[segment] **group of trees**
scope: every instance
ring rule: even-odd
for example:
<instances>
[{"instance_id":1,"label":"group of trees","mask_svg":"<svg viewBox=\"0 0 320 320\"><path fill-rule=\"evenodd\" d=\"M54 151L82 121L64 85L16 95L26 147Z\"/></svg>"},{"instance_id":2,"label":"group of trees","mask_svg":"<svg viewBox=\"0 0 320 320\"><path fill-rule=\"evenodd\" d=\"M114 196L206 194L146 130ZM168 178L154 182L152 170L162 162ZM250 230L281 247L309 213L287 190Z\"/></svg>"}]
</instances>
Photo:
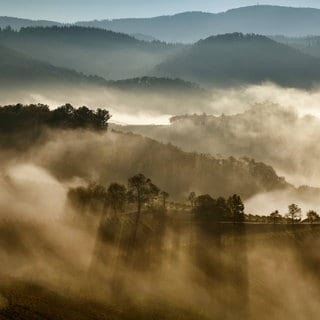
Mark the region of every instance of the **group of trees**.
<instances>
[{"instance_id":1,"label":"group of trees","mask_svg":"<svg viewBox=\"0 0 320 320\"><path fill-rule=\"evenodd\" d=\"M305 223L314 223L320 221L320 216L315 210L309 210L306 214L306 219L302 220L302 210L298 205L292 204L288 206L288 211L283 217L277 209L268 216L260 216L246 215L244 211L245 207L239 195L234 195L226 199L222 197L215 199L208 194L196 196L195 192L191 192L188 198L193 212L199 220L207 220L219 222L226 222L231 221L235 223L243 222L247 221L248 222L271 223L275 224L278 223L289 223L293 224L302 222Z\"/></svg>"},{"instance_id":2,"label":"group of trees","mask_svg":"<svg viewBox=\"0 0 320 320\"><path fill-rule=\"evenodd\" d=\"M317 212L313 210L309 210L306 214L307 218L306 219L302 221L302 212L301 208L297 205L296 204L292 204L288 206L288 212L285 216L281 216L281 215L278 210L275 211L271 213L269 217L274 224L280 222L289 222L293 224L299 222L304 222L313 223L319 221L320 218L318 213Z\"/></svg>"},{"instance_id":3,"label":"group of trees","mask_svg":"<svg viewBox=\"0 0 320 320\"><path fill-rule=\"evenodd\" d=\"M235 194L227 199L220 197L216 199L212 198L209 194L204 195L196 196L194 192L189 195L188 200L190 201L192 209L198 219L209 219L213 221L232 221L235 223L244 222L245 218L244 208L245 208L240 196Z\"/></svg>"},{"instance_id":4,"label":"group of trees","mask_svg":"<svg viewBox=\"0 0 320 320\"><path fill-rule=\"evenodd\" d=\"M136 219L135 224L139 223L143 209L154 213L159 211L164 212L167 208L167 201L170 196L166 191L162 190L144 175L140 173L135 175L128 179L127 186L117 183L111 183L108 188L98 184L93 183L88 186L72 188L69 190L68 197L71 204L81 212L99 213L104 212L111 212L115 217L117 213L134 211ZM288 206L288 213L282 216L277 209L268 216L255 216L245 214L245 206L240 196L235 194L227 198L220 197L216 199L207 194L197 196L195 192L191 192L187 199L190 203L192 213L194 213L196 219L202 221L226 222L241 223L245 222L274 223L296 223L303 222L312 223L320 221L320 217L316 211L312 210L307 212L307 218L302 221L302 211L297 204L292 204Z\"/></svg>"},{"instance_id":5,"label":"group of trees","mask_svg":"<svg viewBox=\"0 0 320 320\"><path fill-rule=\"evenodd\" d=\"M0 107L0 133L14 133L18 131L23 131L34 130L36 128L46 127L64 129L79 129L77 128L90 129L99 131L108 129L108 122L111 117L109 111L102 109L92 110L85 106L75 108L70 104L66 104L53 110L49 110L49 106L42 104L33 104L27 105L18 104L14 105L9 105Z\"/></svg>"},{"instance_id":6,"label":"group of trees","mask_svg":"<svg viewBox=\"0 0 320 320\"><path fill-rule=\"evenodd\" d=\"M87 187L79 187L70 189L68 195L72 205L81 210L93 212L102 212L110 209L115 214L125 211L128 206L136 204L137 211L136 219L139 220L143 208L146 207L153 209L157 208L166 209L167 201L169 195L166 191L162 191L148 178L141 174L137 174L128 179L128 186L117 183L111 183L108 188L97 184L91 184Z\"/></svg>"}]
</instances>

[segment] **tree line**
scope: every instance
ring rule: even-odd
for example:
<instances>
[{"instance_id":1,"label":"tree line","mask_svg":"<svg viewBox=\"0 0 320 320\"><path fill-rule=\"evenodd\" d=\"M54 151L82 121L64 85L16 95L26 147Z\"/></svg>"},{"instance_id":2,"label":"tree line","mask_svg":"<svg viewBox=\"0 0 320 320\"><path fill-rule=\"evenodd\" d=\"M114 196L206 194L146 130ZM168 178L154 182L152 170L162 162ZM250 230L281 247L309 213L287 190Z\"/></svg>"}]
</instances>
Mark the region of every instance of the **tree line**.
<instances>
[{"instance_id":1,"label":"tree line","mask_svg":"<svg viewBox=\"0 0 320 320\"><path fill-rule=\"evenodd\" d=\"M40 104L31 104L29 105L18 104L14 105L0 106L0 133L15 133L18 131L23 131L34 130L38 128L45 127L63 129L90 129L98 131L108 130L108 122L111 117L108 110L100 109L92 110L85 106L77 108L74 107L70 104L66 104L53 110L50 110L48 105Z\"/></svg>"},{"instance_id":2,"label":"tree line","mask_svg":"<svg viewBox=\"0 0 320 320\"><path fill-rule=\"evenodd\" d=\"M316 211L312 210L307 211L306 215L306 219L302 220L302 209L296 204L292 204L288 206L288 212L283 216L280 214L278 210L275 211L271 213L267 219L270 222L275 223L273 224L280 223L285 223L285 222L293 224L298 223L304 222L312 223L319 222L320 218L319 215Z\"/></svg>"},{"instance_id":3,"label":"tree line","mask_svg":"<svg viewBox=\"0 0 320 320\"><path fill-rule=\"evenodd\" d=\"M72 205L83 212L99 213L109 210L114 214L131 210L133 205L137 214L137 219L140 220L140 215L143 209L146 208L152 211L166 209L169 195L166 191L162 190L151 181L151 179L140 173L129 178L127 186L116 182L110 184L107 188L99 184L92 183L85 187L81 186L82 187L71 188L68 193L68 197Z\"/></svg>"},{"instance_id":4,"label":"tree line","mask_svg":"<svg viewBox=\"0 0 320 320\"><path fill-rule=\"evenodd\" d=\"M92 183L87 186L82 186L69 189L68 198L73 207L82 212L92 213L111 212L115 217L118 213L133 212L136 214L136 223L139 223L142 211L153 213L163 213L168 211L168 200L170 197L169 193L161 189L153 183L151 179L140 173L135 175L128 179L127 185L122 184L115 182L110 184L107 188L97 183ZM226 222L241 223L247 222L264 223L289 223L293 224L300 223L314 223L320 221L320 216L315 210L309 210L306 214L306 219L302 220L302 210L298 205L292 204L288 206L288 212L282 216L277 209L268 215L254 215L245 213L245 206L240 196L235 194L227 198L222 197L214 198L207 194L197 196L195 192L191 192L187 198L189 205L178 203L170 202L170 208L172 212L177 211L190 212L193 214L196 221Z\"/></svg>"},{"instance_id":5,"label":"tree line","mask_svg":"<svg viewBox=\"0 0 320 320\"><path fill-rule=\"evenodd\" d=\"M161 190L158 186L153 183L151 179L140 173L135 175L128 179L127 186L116 182L110 184L107 188L99 184L92 183L87 186L82 186L69 189L68 198L71 204L81 212L99 213L108 211L113 213L114 215L132 210L136 213L136 218L138 222L143 210L150 212L163 212L167 211L168 200L170 196L165 190ZM222 197L215 199L208 194L198 196L192 191L188 198L191 206L191 211L197 220L226 221L230 221L237 223L245 221L245 207L240 196L235 194L226 199Z\"/></svg>"},{"instance_id":6,"label":"tree line","mask_svg":"<svg viewBox=\"0 0 320 320\"><path fill-rule=\"evenodd\" d=\"M239 195L235 194L226 199L222 197L215 199L208 194L196 196L195 192L191 192L188 198L192 207L192 211L195 215L197 219L202 220L209 220L218 222L227 221L231 221L235 223L244 222L245 220L245 215L244 211L245 207L241 198Z\"/></svg>"}]
</instances>

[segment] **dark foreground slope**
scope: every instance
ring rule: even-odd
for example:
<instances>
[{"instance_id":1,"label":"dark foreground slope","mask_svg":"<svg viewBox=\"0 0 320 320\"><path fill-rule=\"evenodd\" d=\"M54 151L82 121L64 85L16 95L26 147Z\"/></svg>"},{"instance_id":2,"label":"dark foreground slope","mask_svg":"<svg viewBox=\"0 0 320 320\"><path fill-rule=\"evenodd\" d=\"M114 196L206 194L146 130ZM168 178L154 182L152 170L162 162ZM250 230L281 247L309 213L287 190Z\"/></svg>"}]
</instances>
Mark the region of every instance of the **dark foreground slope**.
<instances>
[{"instance_id":1,"label":"dark foreground slope","mask_svg":"<svg viewBox=\"0 0 320 320\"><path fill-rule=\"evenodd\" d=\"M156 69L155 73L161 75L177 77L191 81L209 85L229 86L243 84L255 84L270 81L284 86L305 87L309 87L319 82L320 78L320 60L310 56L288 46L276 42L266 37L257 35L244 35L240 33L221 35L208 38L197 43L190 48L160 64Z\"/></svg>"}]
</instances>

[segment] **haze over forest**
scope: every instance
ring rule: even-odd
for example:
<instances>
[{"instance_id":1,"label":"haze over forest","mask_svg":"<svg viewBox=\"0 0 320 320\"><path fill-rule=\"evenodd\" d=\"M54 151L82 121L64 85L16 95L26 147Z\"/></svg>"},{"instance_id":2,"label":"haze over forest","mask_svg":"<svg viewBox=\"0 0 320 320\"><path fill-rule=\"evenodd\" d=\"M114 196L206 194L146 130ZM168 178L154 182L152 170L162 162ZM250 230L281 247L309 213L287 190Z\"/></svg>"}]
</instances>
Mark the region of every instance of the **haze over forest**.
<instances>
[{"instance_id":1,"label":"haze over forest","mask_svg":"<svg viewBox=\"0 0 320 320\"><path fill-rule=\"evenodd\" d=\"M250 1L183 1L154 3L143 1L80 1L35 1L22 5L19 0L1 2L0 31L0 271L0 320L85 319L108 319L127 320L144 319L237 320L274 319L285 320L318 319L320 312L317 302L319 297L320 177L318 161L320 154L320 7L316 1L268 1L259 5ZM65 12L58 17L57 5Z\"/></svg>"}]
</instances>

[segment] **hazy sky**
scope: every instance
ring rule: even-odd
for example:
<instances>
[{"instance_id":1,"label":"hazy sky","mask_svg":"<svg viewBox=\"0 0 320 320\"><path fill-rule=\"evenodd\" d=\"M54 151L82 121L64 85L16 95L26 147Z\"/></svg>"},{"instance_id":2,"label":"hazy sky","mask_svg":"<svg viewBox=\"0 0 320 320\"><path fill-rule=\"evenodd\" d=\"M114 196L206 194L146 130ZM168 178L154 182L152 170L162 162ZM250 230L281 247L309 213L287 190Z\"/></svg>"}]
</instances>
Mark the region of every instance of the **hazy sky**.
<instances>
[{"instance_id":1,"label":"hazy sky","mask_svg":"<svg viewBox=\"0 0 320 320\"><path fill-rule=\"evenodd\" d=\"M69 21L98 19L130 17L145 17L176 13L186 11L204 11L215 12L224 11L231 8L258 4L256 3L291 6L303 6L320 8L320 0L230 0L0 0L0 15L14 16L35 19L46 19L62 21Z\"/></svg>"}]
</instances>

